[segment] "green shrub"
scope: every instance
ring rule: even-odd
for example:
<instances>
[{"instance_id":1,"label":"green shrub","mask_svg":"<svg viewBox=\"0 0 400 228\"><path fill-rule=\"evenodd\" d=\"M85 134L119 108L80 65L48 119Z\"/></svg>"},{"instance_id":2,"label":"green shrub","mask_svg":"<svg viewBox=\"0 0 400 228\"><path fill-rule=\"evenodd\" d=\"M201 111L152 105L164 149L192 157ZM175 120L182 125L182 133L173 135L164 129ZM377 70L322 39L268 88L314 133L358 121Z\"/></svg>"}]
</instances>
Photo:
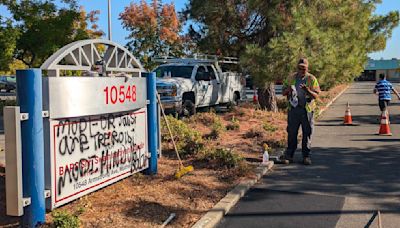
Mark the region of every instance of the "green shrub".
<instances>
[{"instance_id":1,"label":"green shrub","mask_svg":"<svg viewBox=\"0 0 400 228\"><path fill-rule=\"evenodd\" d=\"M242 161L244 161L244 158L228 149L222 148L214 148L204 154L204 159L209 162L215 161L220 167L232 168L235 168L239 166Z\"/></svg>"},{"instance_id":2,"label":"green shrub","mask_svg":"<svg viewBox=\"0 0 400 228\"><path fill-rule=\"evenodd\" d=\"M212 128L212 132L211 132L215 137L215 139L219 138L222 133L226 130L226 128L222 122L220 118L217 118L214 122L211 127Z\"/></svg>"},{"instance_id":3,"label":"green shrub","mask_svg":"<svg viewBox=\"0 0 400 228\"><path fill-rule=\"evenodd\" d=\"M211 122L204 125L210 125L211 123L211 131L209 134L205 135L205 138L209 139L213 139L214 140L219 138L222 133L226 130L226 128L222 122L221 118L219 116L215 115Z\"/></svg>"},{"instance_id":4,"label":"green shrub","mask_svg":"<svg viewBox=\"0 0 400 228\"><path fill-rule=\"evenodd\" d=\"M79 216L73 215L71 214L66 211L54 211L52 212L53 222L54 226L58 228L79 228L80 226L80 221L78 217Z\"/></svg>"},{"instance_id":5,"label":"green shrub","mask_svg":"<svg viewBox=\"0 0 400 228\"><path fill-rule=\"evenodd\" d=\"M263 129L266 131L271 132L276 132L274 131L278 130L278 128L267 122L266 121L263 125Z\"/></svg>"},{"instance_id":6,"label":"green shrub","mask_svg":"<svg viewBox=\"0 0 400 228\"><path fill-rule=\"evenodd\" d=\"M229 130L239 130L240 127L239 120L238 120L233 116L231 120L231 123L226 126L226 129Z\"/></svg>"},{"instance_id":7,"label":"green shrub","mask_svg":"<svg viewBox=\"0 0 400 228\"><path fill-rule=\"evenodd\" d=\"M171 116L167 116L167 119L170 125L171 129L178 151L180 155L185 156L195 154L204 148L204 143L200 132L192 128L186 123ZM171 142L172 140L168 131L165 121L161 121L162 140L167 142Z\"/></svg>"},{"instance_id":8,"label":"green shrub","mask_svg":"<svg viewBox=\"0 0 400 228\"><path fill-rule=\"evenodd\" d=\"M249 131L245 133L244 137L247 138L263 137L264 135L264 134L263 130L258 127L254 127L249 130Z\"/></svg>"}]
</instances>

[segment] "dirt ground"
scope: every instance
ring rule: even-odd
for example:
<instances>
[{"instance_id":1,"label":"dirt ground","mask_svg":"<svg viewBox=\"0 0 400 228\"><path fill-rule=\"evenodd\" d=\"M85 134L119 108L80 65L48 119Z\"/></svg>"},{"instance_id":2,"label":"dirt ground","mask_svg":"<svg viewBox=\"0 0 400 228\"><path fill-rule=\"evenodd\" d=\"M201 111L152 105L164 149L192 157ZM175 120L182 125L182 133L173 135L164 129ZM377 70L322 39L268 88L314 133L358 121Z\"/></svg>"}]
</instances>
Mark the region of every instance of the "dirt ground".
<instances>
[{"instance_id":1,"label":"dirt ground","mask_svg":"<svg viewBox=\"0 0 400 228\"><path fill-rule=\"evenodd\" d=\"M153 176L148 176L141 174L136 174L121 181L85 196L67 205L57 209L59 211L67 211L71 213L79 213L79 219L82 227L152 227L159 226L173 213L177 214L170 224L169 227L190 227L205 213L217 203L231 189L242 180L251 177L253 168L262 161L262 145L266 143L273 148L280 148L285 146L286 140L286 116L285 112L274 113L258 110L251 104L243 104L230 112L214 113L204 112L199 114L191 120L187 121L191 127L198 130L204 135L210 134L211 128L208 119L219 118L225 127L232 122L232 118L239 122L240 128L236 130L225 131L221 133L217 139L207 141L208 147L217 147L228 148L244 157L248 168L244 169L219 167L192 157L185 158L184 165L194 165L194 171L180 179L175 179L174 175L178 164L175 156L170 149L170 145L164 145L165 149L163 156L159 161L158 174ZM18 218L5 216L5 192L4 169L0 168L0 227L18 227ZM321 94L320 106L327 103L346 87L342 85ZM47 213L47 219L50 225L52 219L51 213Z\"/></svg>"}]
</instances>

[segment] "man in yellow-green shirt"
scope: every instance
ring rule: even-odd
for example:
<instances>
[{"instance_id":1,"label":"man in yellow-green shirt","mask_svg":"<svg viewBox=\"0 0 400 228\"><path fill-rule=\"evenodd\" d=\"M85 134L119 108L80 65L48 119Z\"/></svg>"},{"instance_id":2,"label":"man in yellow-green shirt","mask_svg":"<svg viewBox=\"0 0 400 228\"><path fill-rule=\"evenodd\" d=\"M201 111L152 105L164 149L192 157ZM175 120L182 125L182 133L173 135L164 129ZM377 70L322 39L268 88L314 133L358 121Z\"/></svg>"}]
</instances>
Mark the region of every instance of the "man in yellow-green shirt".
<instances>
[{"instance_id":1,"label":"man in yellow-green shirt","mask_svg":"<svg viewBox=\"0 0 400 228\"><path fill-rule=\"evenodd\" d=\"M301 58L298 63L298 70L296 74L291 75L284 81L283 90L283 95L288 97L289 105L287 124L288 144L286 151L282 159L283 163L288 164L293 162L293 157L296 150L298 142L297 141L298 132L300 125L302 128L302 146L303 164L307 165L311 165L311 138L314 127L314 110L316 106L315 100L320 92L319 84L315 76L307 72L309 65L307 58Z\"/></svg>"}]
</instances>

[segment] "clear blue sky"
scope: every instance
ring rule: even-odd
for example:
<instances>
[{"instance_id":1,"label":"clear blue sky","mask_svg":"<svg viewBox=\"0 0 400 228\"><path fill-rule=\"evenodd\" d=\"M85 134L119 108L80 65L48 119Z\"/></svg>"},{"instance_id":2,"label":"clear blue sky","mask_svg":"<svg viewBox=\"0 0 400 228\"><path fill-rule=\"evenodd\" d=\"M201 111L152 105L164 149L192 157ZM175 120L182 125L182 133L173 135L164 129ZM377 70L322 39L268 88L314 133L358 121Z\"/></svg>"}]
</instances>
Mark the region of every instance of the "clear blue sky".
<instances>
[{"instance_id":1,"label":"clear blue sky","mask_svg":"<svg viewBox=\"0 0 400 228\"><path fill-rule=\"evenodd\" d=\"M117 42L125 46L126 42L125 38L129 33L123 29L120 20L118 20L120 14L124 9L124 7L128 6L133 0L111 0L112 4L112 37L113 41ZM396 58L400 59L400 27L397 27L393 32L392 38L387 42L387 46L385 50L380 52L370 54L369 57L376 59L384 58L385 59ZM80 0L79 3L84 6L87 11L96 10L100 10L99 21L98 23L101 29L106 33L108 32L107 25L107 8L108 0ZM396 10L400 11L400 0L383 0L382 4L378 5L376 12L378 14L384 14L390 11ZM163 3L169 3L174 2L176 7L177 11L181 11L185 6L188 0L162 0ZM7 15L8 14L4 8L5 7L0 7L1 14ZM134 0L134 2L138 2L141 0ZM146 0L149 2L151 0Z\"/></svg>"},{"instance_id":2,"label":"clear blue sky","mask_svg":"<svg viewBox=\"0 0 400 228\"><path fill-rule=\"evenodd\" d=\"M118 15L124 10L124 7L130 5L131 0L111 0L112 4L112 35L113 40L123 45L126 43L125 38L128 34L122 27L121 23L118 19ZM382 58L386 59L395 58L400 58L400 27L397 27L393 32L392 38L387 42L387 46L385 50L377 53L372 53L369 55L371 58L378 59ZM80 0L80 4L82 4L88 11L97 9L101 11L99 23L100 27L105 32L107 32L107 0ZM378 14L384 14L390 11L396 10L400 11L400 0L383 0L382 4L378 5L376 12ZM185 0L163 0L163 3L167 3L174 2L177 11L181 11L181 9L185 7L185 4L189 1ZM135 2L139 2L139 0L135 0Z\"/></svg>"}]
</instances>

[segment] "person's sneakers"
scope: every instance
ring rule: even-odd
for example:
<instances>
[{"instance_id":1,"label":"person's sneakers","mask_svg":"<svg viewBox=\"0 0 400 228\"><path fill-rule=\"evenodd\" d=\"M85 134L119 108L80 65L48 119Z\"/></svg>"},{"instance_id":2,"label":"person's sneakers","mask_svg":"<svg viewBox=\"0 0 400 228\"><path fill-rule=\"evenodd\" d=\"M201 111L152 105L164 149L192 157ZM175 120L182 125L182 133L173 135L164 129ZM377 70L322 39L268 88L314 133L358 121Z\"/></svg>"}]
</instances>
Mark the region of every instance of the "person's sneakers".
<instances>
[{"instance_id":1,"label":"person's sneakers","mask_svg":"<svg viewBox=\"0 0 400 228\"><path fill-rule=\"evenodd\" d=\"M284 155L283 154L280 158L281 163L287 165L291 163L293 163L293 159L292 158L288 158Z\"/></svg>"},{"instance_id":2,"label":"person's sneakers","mask_svg":"<svg viewBox=\"0 0 400 228\"><path fill-rule=\"evenodd\" d=\"M311 159L310 157L304 157L303 160L303 164L306 165L311 165L312 164Z\"/></svg>"}]
</instances>

